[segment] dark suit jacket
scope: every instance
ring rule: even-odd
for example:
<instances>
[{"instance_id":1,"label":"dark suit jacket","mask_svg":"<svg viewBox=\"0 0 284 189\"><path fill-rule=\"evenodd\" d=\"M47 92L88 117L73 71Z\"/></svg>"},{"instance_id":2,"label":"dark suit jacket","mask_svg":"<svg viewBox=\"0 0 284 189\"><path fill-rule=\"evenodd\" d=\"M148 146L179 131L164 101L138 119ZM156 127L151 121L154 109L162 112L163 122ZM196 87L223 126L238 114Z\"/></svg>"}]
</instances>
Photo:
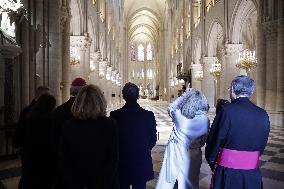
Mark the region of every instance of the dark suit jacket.
<instances>
[{"instance_id":1,"label":"dark suit jacket","mask_svg":"<svg viewBox=\"0 0 284 189\"><path fill-rule=\"evenodd\" d=\"M60 147L62 138L62 132L64 123L69 120L73 118L72 111L71 113L71 108L75 100L75 97L71 97L68 101L59 106L53 111L52 116L52 133L51 137L52 145L52 155L56 162L55 168L54 172L55 171L53 180L55 189L62 189L64 186L63 171L62 164L61 159L62 161L62 152Z\"/></svg>"},{"instance_id":2,"label":"dark suit jacket","mask_svg":"<svg viewBox=\"0 0 284 189\"><path fill-rule=\"evenodd\" d=\"M88 120L81 120L71 119L64 124L62 140L62 158L64 178L66 184L66 188L71 189L81 189L85 188L92 189L114 189L118 188L118 138L117 129L114 121L109 118L101 117L95 120L90 119Z\"/></svg>"},{"instance_id":3,"label":"dark suit jacket","mask_svg":"<svg viewBox=\"0 0 284 189\"><path fill-rule=\"evenodd\" d=\"M208 138L206 143L205 156L212 170L214 170L218 154L221 148L224 148L241 151L258 151L263 152L267 142L270 129L269 117L265 110L262 109L253 104L248 98L242 97L233 101L232 103L224 105L216 116L210 130ZM233 189L258 189L262 187L261 175L259 169L249 170L247 171L227 168L220 166L218 166L215 171L214 176L214 188Z\"/></svg>"},{"instance_id":4,"label":"dark suit jacket","mask_svg":"<svg viewBox=\"0 0 284 189\"><path fill-rule=\"evenodd\" d=\"M16 148L21 148L20 150L22 151L24 136L25 125L27 124L27 115L28 113L35 104L37 102L34 100L32 100L31 104L26 107L20 112L19 119L17 125L16 134L13 141L13 146Z\"/></svg>"},{"instance_id":5,"label":"dark suit jacket","mask_svg":"<svg viewBox=\"0 0 284 189\"><path fill-rule=\"evenodd\" d=\"M155 144L157 139L156 134L156 123L155 118L153 112L147 111L142 108L135 102L127 102L124 107L118 110L114 111L110 113L110 117L116 120L118 126L119 132L119 168L120 180L125 183L133 184L145 182L154 178L152 160L151 155L151 151Z\"/></svg>"},{"instance_id":6,"label":"dark suit jacket","mask_svg":"<svg viewBox=\"0 0 284 189\"><path fill-rule=\"evenodd\" d=\"M62 127L65 121L67 121L74 117L73 116L71 112L71 108L75 100L75 97L71 97L68 101L59 106L54 110L52 114L53 128L53 142L55 146L55 148L57 148L59 147L59 143L62 133Z\"/></svg>"}]
</instances>

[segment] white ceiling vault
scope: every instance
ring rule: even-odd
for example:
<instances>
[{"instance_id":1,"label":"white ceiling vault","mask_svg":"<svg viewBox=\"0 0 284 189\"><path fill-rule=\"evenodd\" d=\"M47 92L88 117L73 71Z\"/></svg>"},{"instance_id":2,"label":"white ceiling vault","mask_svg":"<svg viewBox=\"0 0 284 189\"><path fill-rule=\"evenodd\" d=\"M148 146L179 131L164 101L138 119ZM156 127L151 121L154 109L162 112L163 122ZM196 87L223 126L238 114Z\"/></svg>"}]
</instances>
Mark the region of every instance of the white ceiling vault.
<instances>
[{"instance_id":1,"label":"white ceiling vault","mask_svg":"<svg viewBox=\"0 0 284 189\"><path fill-rule=\"evenodd\" d=\"M130 43L148 43L157 44L159 37L159 30L163 27L162 22L164 15L165 10L166 0L124 0L124 15L127 21L128 34Z\"/></svg>"}]
</instances>

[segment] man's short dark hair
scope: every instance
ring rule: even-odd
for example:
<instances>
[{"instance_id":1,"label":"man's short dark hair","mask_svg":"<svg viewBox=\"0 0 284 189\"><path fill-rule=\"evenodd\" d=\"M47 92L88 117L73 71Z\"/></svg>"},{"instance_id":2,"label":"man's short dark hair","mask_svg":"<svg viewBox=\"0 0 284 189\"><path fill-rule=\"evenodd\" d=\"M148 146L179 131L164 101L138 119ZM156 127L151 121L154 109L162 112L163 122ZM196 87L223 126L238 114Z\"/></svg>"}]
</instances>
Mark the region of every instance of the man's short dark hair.
<instances>
[{"instance_id":1,"label":"man's short dark hair","mask_svg":"<svg viewBox=\"0 0 284 189\"><path fill-rule=\"evenodd\" d=\"M233 91L237 96L242 95L249 97L252 95L255 87L255 81L251 78L247 76L243 75L242 75L235 77L232 82L231 86Z\"/></svg>"},{"instance_id":2,"label":"man's short dark hair","mask_svg":"<svg viewBox=\"0 0 284 189\"><path fill-rule=\"evenodd\" d=\"M122 90L123 98L127 101L137 101L137 100L139 96L139 87L138 89L137 85L134 84L129 82L130 83L126 83Z\"/></svg>"},{"instance_id":3,"label":"man's short dark hair","mask_svg":"<svg viewBox=\"0 0 284 189\"><path fill-rule=\"evenodd\" d=\"M45 86L40 86L36 88L35 93L35 98L36 100L40 98L39 97L43 95L44 94L49 94L49 88Z\"/></svg>"}]
</instances>

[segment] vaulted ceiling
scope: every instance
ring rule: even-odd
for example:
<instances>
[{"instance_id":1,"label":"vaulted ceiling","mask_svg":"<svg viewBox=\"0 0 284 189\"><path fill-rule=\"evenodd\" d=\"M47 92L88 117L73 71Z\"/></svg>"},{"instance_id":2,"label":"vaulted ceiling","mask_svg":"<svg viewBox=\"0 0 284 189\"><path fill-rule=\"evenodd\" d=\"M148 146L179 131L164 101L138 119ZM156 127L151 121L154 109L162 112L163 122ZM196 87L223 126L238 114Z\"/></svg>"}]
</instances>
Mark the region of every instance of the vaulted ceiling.
<instances>
[{"instance_id":1,"label":"vaulted ceiling","mask_svg":"<svg viewBox=\"0 0 284 189\"><path fill-rule=\"evenodd\" d=\"M159 30L161 29L166 0L124 0L124 16L126 17L128 30L129 42L146 43L150 42L155 44L159 38Z\"/></svg>"}]
</instances>

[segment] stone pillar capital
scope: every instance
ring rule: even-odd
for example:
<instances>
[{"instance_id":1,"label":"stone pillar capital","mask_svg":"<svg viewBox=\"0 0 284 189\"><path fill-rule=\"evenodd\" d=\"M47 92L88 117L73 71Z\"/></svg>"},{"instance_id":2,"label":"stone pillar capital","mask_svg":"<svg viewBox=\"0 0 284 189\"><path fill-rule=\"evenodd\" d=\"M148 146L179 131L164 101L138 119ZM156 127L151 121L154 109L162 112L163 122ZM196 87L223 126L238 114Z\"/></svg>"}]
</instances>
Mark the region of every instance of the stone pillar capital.
<instances>
[{"instance_id":1,"label":"stone pillar capital","mask_svg":"<svg viewBox=\"0 0 284 189\"><path fill-rule=\"evenodd\" d=\"M277 39L277 38L278 22L276 21L268 21L270 22L265 22L262 24L263 26L264 31L266 39L271 40L272 40L272 41Z\"/></svg>"},{"instance_id":2,"label":"stone pillar capital","mask_svg":"<svg viewBox=\"0 0 284 189\"><path fill-rule=\"evenodd\" d=\"M231 44L227 43L226 45L225 43L225 55L228 56L238 56L239 54L243 49L243 44Z\"/></svg>"},{"instance_id":3,"label":"stone pillar capital","mask_svg":"<svg viewBox=\"0 0 284 189\"><path fill-rule=\"evenodd\" d=\"M202 70L202 65L200 64L192 64L191 67L193 70Z\"/></svg>"},{"instance_id":4,"label":"stone pillar capital","mask_svg":"<svg viewBox=\"0 0 284 189\"><path fill-rule=\"evenodd\" d=\"M87 36L70 36L70 46L80 48L78 49L85 50L90 47L92 40L91 38L86 35Z\"/></svg>"},{"instance_id":5,"label":"stone pillar capital","mask_svg":"<svg viewBox=\"0 0 284 189\"><path fill-rule=\"evenodd\" d=\"M19 55L22 51L22 50L19 46L15 45L0 45L0 55L1 53L4 58L12 59Z\"/></svg>"},{"instance_id":6,"label":"stone pillar capital","mask_svg":"<svg viewBox=\"0 0 284 189\"><path fill-rule=\"evenodd\" d=\"M217 57L203 57L203 63L206 64L212 64L216 62L218 60Z\"/></svg>"},{"instance_id":7,"label":"stone pillar capital","mask_svg":"<svg viewBox=\"0 0 284 189\"><path fill-rule=\"evenodd\" d=\"M102 60L102 56L100 51L98 51L96 52L90 53L90 56L92 60L96 62L100 62Z\"/></svg>"}]
</instances>

